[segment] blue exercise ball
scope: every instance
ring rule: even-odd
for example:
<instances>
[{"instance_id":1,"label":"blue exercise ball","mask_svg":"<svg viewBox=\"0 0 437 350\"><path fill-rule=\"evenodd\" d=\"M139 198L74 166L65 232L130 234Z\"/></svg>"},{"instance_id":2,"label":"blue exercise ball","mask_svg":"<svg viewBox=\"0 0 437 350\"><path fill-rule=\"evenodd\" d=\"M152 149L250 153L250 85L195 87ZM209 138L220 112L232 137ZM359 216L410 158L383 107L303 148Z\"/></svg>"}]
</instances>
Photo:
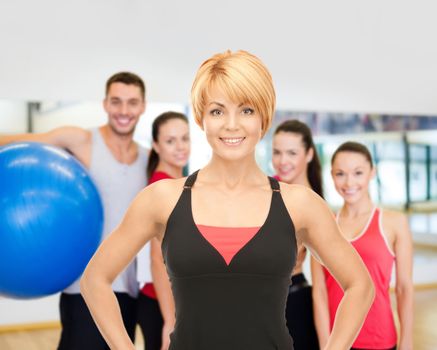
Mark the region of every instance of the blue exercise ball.
<instances>
[{"instance_id":1,"label":"blue exercise ball","mask_svg":"<svg viewBox=\"0 0 437 350\"><path fill-rule=\"evenodd\" d=\"M15 298L32 298L53 294L66 288L80 276L101 241L103 225L103 209L99 193L86 170L75 158L65 151L56 147L38 143L14 143L0 149L0 294Z\"/></svg>"}]
</instances>

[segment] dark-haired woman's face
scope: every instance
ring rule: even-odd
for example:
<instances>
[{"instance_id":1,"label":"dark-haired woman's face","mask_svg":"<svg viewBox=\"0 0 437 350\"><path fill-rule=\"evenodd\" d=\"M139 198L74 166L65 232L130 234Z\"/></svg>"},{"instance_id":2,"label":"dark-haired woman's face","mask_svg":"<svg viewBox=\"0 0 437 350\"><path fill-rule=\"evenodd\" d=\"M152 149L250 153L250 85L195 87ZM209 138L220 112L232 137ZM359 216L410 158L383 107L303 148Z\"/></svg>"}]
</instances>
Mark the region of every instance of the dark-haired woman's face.
<instances>
[{"instance_id":1,"label":"dark-haired woman's face","mask_svg":"<svg viewBox=\"0 0 437 350\"><path fill-rule=\"evenodd\" d=\"M173 167L183 168L187 164L190 153L190 145L189 126L184 120L174 118L167 121L159 127L157 142L152 143L155 150L159 155L159 161L164 162Z\"/></svg>"},{"instance_id":2,"label":"dark-haired woman's face","mask_svg":"<svg viewBox=\"0 0 437 350\"><path fill-rule=\"evenodd\" d=\"M357 202L366 196L368 196L369 188L369 183L374 176L375 172L368 160L363 154L355 152L344 151L337 154L332 165L331 174L337 191L346 203L352 204Z\"/></svg>"},{"instance_id":3,"label":"dark-haired woman's face","mask_svg":"<svg viewBox=\"0 0 437 350\"><path fill-rule=\"evenodd\" d=\"M297 133L285 132L280 132L273 136L273 148L272 163L276 173L283 182L290 183L303 183L307 176L307 171L308 163L312 160L313 154L312 148L307 151L301 135Z\"/></svg>"}]
</instances>

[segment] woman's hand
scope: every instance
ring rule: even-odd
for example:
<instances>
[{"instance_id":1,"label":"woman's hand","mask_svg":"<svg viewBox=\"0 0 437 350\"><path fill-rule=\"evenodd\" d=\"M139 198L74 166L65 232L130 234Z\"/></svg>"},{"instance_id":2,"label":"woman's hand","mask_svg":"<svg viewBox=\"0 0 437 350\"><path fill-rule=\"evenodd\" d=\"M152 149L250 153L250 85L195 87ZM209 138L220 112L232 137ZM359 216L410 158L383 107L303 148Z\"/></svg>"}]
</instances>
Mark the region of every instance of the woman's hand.
<instances>
[{"instance_id":1,"label":"woman's hand","mask_svg":"<svg viewBox=\"0 0 437 350\"><path fill-rule=\"evenodd\" d=\"M162 343L161 350L168 350L170 345L170 334L173 332L174 328L174 323L170 324L167 322L165 322L163 326L162 333Z\"/></svg>"}]
</instances>

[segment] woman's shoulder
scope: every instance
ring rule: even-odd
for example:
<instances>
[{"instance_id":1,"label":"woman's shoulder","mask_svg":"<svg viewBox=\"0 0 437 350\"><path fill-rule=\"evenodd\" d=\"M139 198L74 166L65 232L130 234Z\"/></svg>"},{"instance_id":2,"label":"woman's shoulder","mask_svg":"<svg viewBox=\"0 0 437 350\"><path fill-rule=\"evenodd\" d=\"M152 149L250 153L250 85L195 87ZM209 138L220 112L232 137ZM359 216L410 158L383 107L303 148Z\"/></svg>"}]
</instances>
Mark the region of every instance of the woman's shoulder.
<instances>
[{"instance_id":1,"label":"woman's shoulder","mask_svg":"<svg viewBox=\"0 0 437 350\"><path fill-rule=\"evenodd\" d=\"M184 177L179 179L164 179L155 182L147 186L139 193L138 197L140 202L144 202L149 206L152 202L155 209L162 210L161 206L167 206L167 203L170 203L170 205L174 202L176 202L182 192L184 185Z\"/></svg>"},{"instance_id":2,"label":"woman's shoulder","mask_svg":"<svg viewBox=\"0 0 437 350\"><path fill-rule=\"evenodd\" d=\"M154 182L147 186L147 188L150 188L150 191L156 194L161 194L168 193L176 191L177 192L181 192L183 189L186 178L184 177L185 178L180 178L176 179L172 178L163 178L158 181L154 181Z\"/></svg>"},{"instance_id":3,"label":"woman's shoulder","mask_svg":"<svg viewBox=\"0 0 437 350\"><path fill-rule=\"evenodd\" d=\"M282 195L284 198L284 200L307 200L311 201L313 198L317 196L317 194L306 186L297 184L288 184L283 182L279 182L280 186L280 190Z\"/></svg>"},{"instance_id":4,"label":"woman's shoulder","mask_svg":"<svg viewBox=\"0 0 437 350\"><path fill-rule=\"evenodd\" d=\"M408 222L408 218L406 214L402 212L394 210L384 208L380 208L380 212L382 216L382 220L384 227L385 225L391 228L395 228L401 226L407 226L407 228L409 224Z\"/></svg>"},{"instance_id":5,"label":"woman's shoulder","mask_svg":"<svg viewBox=\"0 0 437 350\"><path fill-rule=\"evenodd\" d=\"M280 182L280 189L281 195L285 205L289 211L289 213L294 215L296 218L296 214L299 213L299 216L305 216L313 214L313 210L319 206L321 201L323 201L317 194L307 187L303 185L293 184L288 184Z\"/></svg>"},{"instance_id":6,"label":"woman's shoulder","mask_svg":"<svg viewBox=\"0 0 437 350\"><path fill-rule=\"evenodd\" d=\"M184 178L177 179L164 179L153 183L145 187L140 193L137 198L138 198L137 202L139 207L148 208L154 217L160 222L165 222L176 204L184 188Z\"/></svg>"},{"instance_id":7,"label":"woman's shoulder","mask_svg":"<svg viewBox=\"0 0 437 350\"><path fill-rule=\"evenodd\" d=\"M306 222L310 219L312 220L316 217L329 217L330 220L335 216L324 200L315 192L307 186L295 184L288 184L280 182L281 195L285 205L297 226L299 226L299 221Z\"/></svg>"},{"instance_id":8,"label":"woman's shoulder","mask_svg":"<svg viewBox=\"0 0 437 350\"><path fill-rule=\"evenodd\" d=\"M405 220L407 219L407 215L404 213L400 211L389 209L383 208L379 208L380 212L384 219L391 222L393 221L395 222L401 220Z\"/></svg>"}]
</instances>

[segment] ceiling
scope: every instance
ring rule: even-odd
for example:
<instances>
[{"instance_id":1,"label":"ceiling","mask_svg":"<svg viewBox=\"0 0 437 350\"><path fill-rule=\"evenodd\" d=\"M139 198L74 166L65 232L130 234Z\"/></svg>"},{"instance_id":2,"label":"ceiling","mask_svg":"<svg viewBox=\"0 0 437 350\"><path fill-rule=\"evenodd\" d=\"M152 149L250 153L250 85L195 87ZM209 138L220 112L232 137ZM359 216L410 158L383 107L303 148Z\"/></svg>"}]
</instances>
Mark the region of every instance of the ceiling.
<instances>
[{"instance_id":1,"label":"ceiling","mask_svg":"<svg viewBox=\"0 0 437 350\"><path fill-rule=\"evenodd\" d=\"M437 5L434 1L374 0L361 1L339 0L240 1L234 0L206 1L86 0L70 1L40 0L36 2L21 0L1 0L0 9L0 99L51 100L94 100L102 98L104 83L109 76L120 69L138 72L145 79L148 89L148 99L157 102L177 102L188 103L190 87L196 70L203 60L215 53L227 50L245 49L259 56L271 70L277 90L278 107L298 110L341 111L437 114L437 22L435 18Z\"/></svg>"}]
</instances>

